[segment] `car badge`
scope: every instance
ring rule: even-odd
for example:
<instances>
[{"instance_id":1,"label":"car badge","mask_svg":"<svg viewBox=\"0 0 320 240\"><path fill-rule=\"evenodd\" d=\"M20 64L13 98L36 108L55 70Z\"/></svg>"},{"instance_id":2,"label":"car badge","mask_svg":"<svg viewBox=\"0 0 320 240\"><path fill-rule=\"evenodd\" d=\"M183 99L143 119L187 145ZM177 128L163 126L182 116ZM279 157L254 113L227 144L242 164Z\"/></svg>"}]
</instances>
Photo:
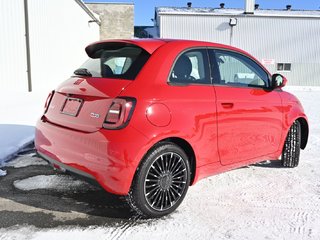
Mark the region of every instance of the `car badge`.
<instances>
[{"instance_id":1,"label":"car badge","mask_svg":"<svg viewBox=\"0 0 320 240\"><path fill-rule=\"evenodd\" d=\"M90 113L90 117L95 118L100 118L100 114L96 113L92 113L94 112Z\"/></svg>"}]
</instances>

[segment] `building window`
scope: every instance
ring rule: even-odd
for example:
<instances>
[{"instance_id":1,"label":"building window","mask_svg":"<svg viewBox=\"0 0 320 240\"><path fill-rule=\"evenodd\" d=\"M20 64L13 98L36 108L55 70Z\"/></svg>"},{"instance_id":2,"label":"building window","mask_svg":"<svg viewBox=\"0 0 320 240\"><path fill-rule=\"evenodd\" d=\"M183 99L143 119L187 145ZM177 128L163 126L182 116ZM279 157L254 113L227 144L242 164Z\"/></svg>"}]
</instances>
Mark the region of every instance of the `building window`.
<instances>
[{"instance_id":1,"label":"building window","mask_svg":"<svg viewBox=\"0 0 320 240\"><path fill-rule=\"evenodd\" d=\"M277 66L277 70L280 71L291 71L291 63L278 63Z\"/></svg>"}]
</instances>

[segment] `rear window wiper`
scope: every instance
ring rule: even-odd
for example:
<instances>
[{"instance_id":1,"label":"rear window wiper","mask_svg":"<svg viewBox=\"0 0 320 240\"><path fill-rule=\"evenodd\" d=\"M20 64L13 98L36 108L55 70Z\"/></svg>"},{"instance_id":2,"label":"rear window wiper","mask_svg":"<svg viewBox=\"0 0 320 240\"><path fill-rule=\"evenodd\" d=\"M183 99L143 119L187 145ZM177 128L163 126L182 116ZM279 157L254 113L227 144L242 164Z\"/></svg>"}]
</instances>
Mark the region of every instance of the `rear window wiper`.
<instances>
[{"instance_id":1,"label":"rear window wiper","mask_svg":"<svg viewBox=\"0 0 320 240\"><path fill-rule=\"evenodd\" d=\"M92 77L92 75L88 69L84 68L80 68L74 71L74 73L75 75L86 76Z\"/></svg>"}]
</instances>

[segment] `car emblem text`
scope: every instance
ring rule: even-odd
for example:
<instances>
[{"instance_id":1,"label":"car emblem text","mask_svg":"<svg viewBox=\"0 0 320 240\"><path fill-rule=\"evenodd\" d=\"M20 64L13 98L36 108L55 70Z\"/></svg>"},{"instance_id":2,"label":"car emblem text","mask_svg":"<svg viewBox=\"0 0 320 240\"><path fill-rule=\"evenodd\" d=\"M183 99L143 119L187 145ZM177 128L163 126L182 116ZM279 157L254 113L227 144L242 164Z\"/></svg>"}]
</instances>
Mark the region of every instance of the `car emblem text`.
<instances>
[{"instance_id":1,"label":"car emblem text","mask_svg":"<svg viewBox=\"0 0 320 240\"><path fill-rule=\"evenodd\" d=\"M96 113L92 113L94 112L90 113L90 117L95 118L100 118L100 115Z\"/></svg>"}]
</instances>

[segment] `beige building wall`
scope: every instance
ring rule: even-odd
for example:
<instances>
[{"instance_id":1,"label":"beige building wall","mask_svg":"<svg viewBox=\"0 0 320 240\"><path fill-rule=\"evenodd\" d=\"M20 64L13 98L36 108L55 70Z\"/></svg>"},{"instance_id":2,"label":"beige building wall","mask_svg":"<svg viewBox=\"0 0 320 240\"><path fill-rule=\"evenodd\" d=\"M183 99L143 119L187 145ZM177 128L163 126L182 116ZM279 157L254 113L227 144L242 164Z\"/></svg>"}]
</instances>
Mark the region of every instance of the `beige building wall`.
<instances>
[{"instance_id":1,"label":"beige building wall","mask_svg":"<svg viewBox=\"0 0 320 240\"><path fill-rule=\"evenodd\" d=\"M91 4L86 4L91 10L100 16L101 25L100 28L100 40L109 39L133 38L134 34L134 3L89 3Z\"/></svg>"}]
</instances>

